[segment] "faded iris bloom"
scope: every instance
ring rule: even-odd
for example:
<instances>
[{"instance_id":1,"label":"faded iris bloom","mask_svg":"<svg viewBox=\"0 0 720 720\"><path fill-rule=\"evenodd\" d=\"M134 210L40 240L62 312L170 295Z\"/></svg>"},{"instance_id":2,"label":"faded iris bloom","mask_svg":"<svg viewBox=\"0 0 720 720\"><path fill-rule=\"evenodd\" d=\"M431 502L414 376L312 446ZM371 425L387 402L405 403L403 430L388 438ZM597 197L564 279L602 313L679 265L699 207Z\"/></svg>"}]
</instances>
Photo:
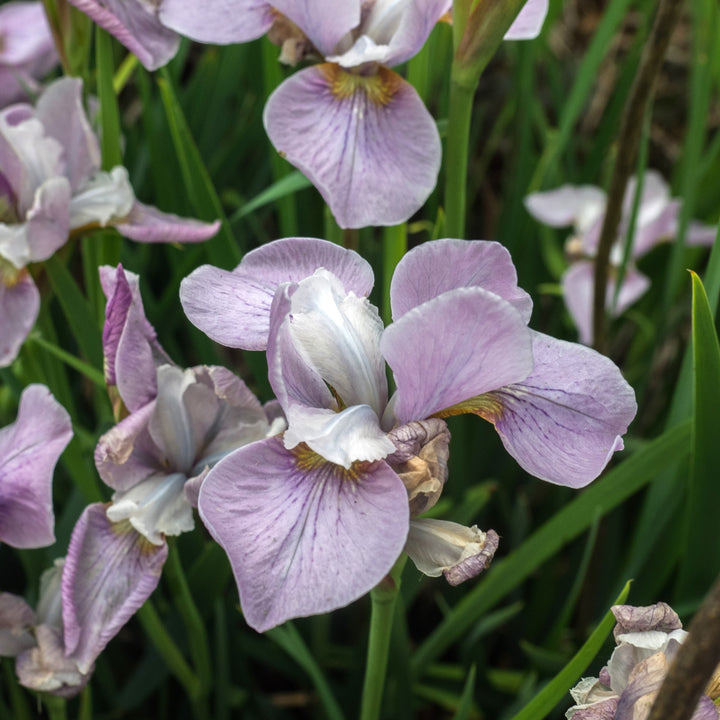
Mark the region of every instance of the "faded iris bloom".
<instances>
[{"instance_id":1,"label":"faded iris bloom","mask_svg":"<svg viewBox=\"0 0 720 720\"><path fill-rule=\"evenodd\" d=\"M52 478L56 463L73 435L70 417L44 385L30 385L22 393L16 422L0 429L0 541L18 548L35 548L50 545L54 542L54 517L52 505Z\"/></svg>"},{"instance_id":2,"label":"faded iris bloom","mask_svg":"<svg viewBox=\"0 0 720 720\"><path fill-rule=\"evenodd\" d=\"M599 678L584 678L570 692L576 704L565 713L568 720L646 720L656 696L679 647L687 635L676 613L666 604L661 602L649 607L614 606L612 610L617 622L614 632L616 646L608 663L600 672ZM691 720L718 720L718 709L709 696L703 694Z\"/></svg>"},{"instance_id":3,"label":"faded iris bloom","mask_svg":"<svg viewBox=\"0 0 720 720\"><path fill-rule=\"evenodd\" d=\"M28 264L45 260L67 242L71 232L112 225L128 238L142 242L194 242L207 239L217 232L218 224L208 224L163 213L136 200L125 168L118 166L106 173L100 169L100 147L82 106L82 84L79 79L63 78L50 85L41 96L35 108L22 104L11 106L0 113L0 367L10 364L33 326L39 310L39 293L27 269Z\"/></svg>"},{"instance_id":4,"label":"faded iris bloom","mask_svg":"<svg viewBox=\"0 0 720 720\"><path fill-rule=\"evenodd\" d=\"M235 450L210 471L200 491L199 510L204 523L230 556L247 622L261 632L290 618L329 611L353 601L380 582L405 548L421 569L457 582L478 572L488 563L498 536L419 521L409 519L433 503L444 481L448 435L442 419L460 413L473 412L493 422L506 448L528 472L554 483L580 488L596 478L617 448L636 409L634 394L613 363L593 351L530 331L531 299L517 285L516 273L506 249L494 242L447 240L425 243L407 254L397 266L391 285L392 324L386 329L367 297L374 282L370 266L356 254L320 240L295 237L268 244L248 254L232 273L204 265L183 281L180 296L189 319L212 338L231 347L267 351L270 381L289 423L285 433ZM390 397L385 364L390 365L397 389Z\"/></svg>"},{"instance_id":5,"label":"faded iris bloom","mask_svg":"<svg viewBox=\"0 0 720 720\"><path fill-rule=\"evenodd\" d=\"M525 205L529 213L544 224L554 227L573 226L573 233L566 242L566 253L572 262L561 280L564 301L579 332L580 342L592 345L592 324L595 258L606 207L606 195L600 188L588 185L579 186L565 185L552 191L533 193L525 198ZM619 236L611 251L610 260L610 272L606 297L606 309L615 317L620 315L648 290L651 281L634 266L636 260L664 241L672 240L677 234L681 200L671 198L669 187L658 172L650 170L645 173L638 210L630 258L615 302L617 272L622 262L624 244L630 221L637 179L631 178L625 194ZM709 245L715 241L716 229L693 221L688 229L687 242L691 245Z\"/></svg>"},{"instance_id":6,"label":"faded iris bloom","mask_svg":"<svg viewBox=\"0 0 720 720\"><path fill-rule=\"evenodd\" d=\"M45 76L58 62L58 58L42 2L9 2L0 6L0 108L26 98L29 92L38 92L40 88L37 81Z\"/></svg>"}]
</instances>

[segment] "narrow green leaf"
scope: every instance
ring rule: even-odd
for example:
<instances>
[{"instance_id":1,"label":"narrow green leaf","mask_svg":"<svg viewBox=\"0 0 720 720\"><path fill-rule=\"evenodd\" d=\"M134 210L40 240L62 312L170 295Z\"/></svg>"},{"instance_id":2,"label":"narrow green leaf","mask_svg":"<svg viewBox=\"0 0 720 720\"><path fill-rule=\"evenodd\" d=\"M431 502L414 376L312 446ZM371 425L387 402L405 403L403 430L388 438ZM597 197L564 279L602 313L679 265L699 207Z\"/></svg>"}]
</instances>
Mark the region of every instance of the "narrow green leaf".
<instances>
[{"instance_id":1,"label":"narrow green leaf","mask_svg":"<svg viewBox=\"0 0 720 720\"><path fill-rule=\"evenodd\" d=\"M464 688L457 711L454 716L453 720L468 720L472 706L472 702L475 684L476 672L476 667L473 663L467 676Z\"/></svg>"},{"instance_id":2,"label":"narrow green leaf","mask_svg":"<svg viewBox=\"0 0 720 720\"><path fill-rule=\"evenodd\" d=\"M230 223L234 224L240 219L261 207L271 203L276 202L287 196L311 185L310 181L299 171L293 171L278 180L241 207L230 217Z\"/></svg>"},{"instance_id":3,"label":"narrow green leaf","mask_svg":"<svg viewBox=\"0 0 720 720\"><path fill-rule=\"evenodd\" d=\"M577 681L595 657L615 624L615 617L609 609L603 619L585 643L565 667L536 695L534 699L512 718L512 720L543 720ZM628 594L631 581L628 581L612 605L623 604Z\"/></svg>"},{"instance_id":4,"label":"narrow green leaf","mask_svg":"<svg viewBox=\"0 0 720 720\"><path fill-rule=\"evenodd\" d=\"M668 431L628 458L587 489L584 493L566 506L534 533L508 557L493 563L485 579L481 579L465 596L425 640L413 657L412 668L416 676L422 673L425 667L471 627L492 607L528 577L546 560L588 528L598 516L603 516L657 476L669 463L686 457L689 451L690 421Z\"/></svg>"},{"instance_id":5,"label":"narrow green leaf","mask_svg":"<svg viewBox=\"0 0 720 720\"><path fill-rule=\"evenodd\" d=\"M112 39L108 33L97 25L96 34L97 86L100 103L101 144L103 170L109 170L118 165L122 165L122 154L120 142L120 123L117 99L113 82L114 66L113 67Z\"/></svg>"},{"instance_id":6,"label":"narrow green leaf","mask_svg":"<svg viewBox=\"0 0 720 720\"><path fill-rule=\"evenodd\" d=\"M51 353L60 360L84 376L100 388L105 389L105 381L103 373L64 350L53 343L48 341L36 334L31 334L28 339L36 343L45 350Z\"/></svg>"}]
</instances>

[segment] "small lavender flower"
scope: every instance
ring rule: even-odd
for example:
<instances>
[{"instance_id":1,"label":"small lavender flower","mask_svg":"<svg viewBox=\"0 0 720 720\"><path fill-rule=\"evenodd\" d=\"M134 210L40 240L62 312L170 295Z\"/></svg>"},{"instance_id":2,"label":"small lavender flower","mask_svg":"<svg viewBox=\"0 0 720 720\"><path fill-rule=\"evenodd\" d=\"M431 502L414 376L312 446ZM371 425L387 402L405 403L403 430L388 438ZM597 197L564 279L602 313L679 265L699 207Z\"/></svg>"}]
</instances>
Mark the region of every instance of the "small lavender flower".
<instances>
[{"instance_id":1,"label":"small lavender flower","mask_svg":"<svg viewBox=\"0 0 720 720\"><path fill-rule=\"evenodd\" d=\"M444 240L423 244L406 255L397 266L390 292L394 322L384 330L376 308L366 300L373 282L371 267L356 254L320 240L290 237L256 249L231 273L208 266L197 269L181 286L181 301L190 320L214 339L233 347L267 350L270 381L289 423L285 433L234 451L210 471L200 491L199 510L205 525L230 556L247 622L262 631L289 618L328 611L351 602L382 580L404 548L423 568L457 583L486 567L498 540L495 534L416 521L411 533L410 516L433 504L444 482L447 438L442 418L472 411L494 423L508 451L532 474L558 484L581 488L597 476L617 448L636 408L632 391L611 361L584 347L558 341L527 329L532 300L520 288L508 252L497 243ZM389 398L385 363L392 369L397 391Z\"/></svg>"}]
</instances>

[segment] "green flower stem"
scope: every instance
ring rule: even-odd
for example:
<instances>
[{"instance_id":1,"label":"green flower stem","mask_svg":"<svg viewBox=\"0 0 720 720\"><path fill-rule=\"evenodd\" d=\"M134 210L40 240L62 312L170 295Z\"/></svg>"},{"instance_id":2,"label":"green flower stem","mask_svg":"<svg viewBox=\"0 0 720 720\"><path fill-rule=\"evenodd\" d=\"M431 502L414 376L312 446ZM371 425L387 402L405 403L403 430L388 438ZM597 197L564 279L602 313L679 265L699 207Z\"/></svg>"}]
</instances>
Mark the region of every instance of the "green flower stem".
<instances>
[{"instance_id":1,"label":"green flower stem","mask_svg":"<svg viewBox=\"0 0 720 720\"><path fill-rule=\"evenodd\" d=\"M407 251L407 227L405 223L384 228L382 250L383 248L383 279L382 314L385 325L389 325L392 320L390 302L390 286L395 267Z\"/></svg>"},{"instance_id":2,"label":"green flower stem","mask_svg":"<svg viewBox=\"0 0 720 720\"><path fill-rule=\"evenodd\" d=\"M397 597L400 586L400 579L407 557L404 553L398 560L388 576L371 591L371 615L366 670L361 707L360 720L377 720L380 715L387 665L392 625Z\"/></svg>"},{"instance_id":3,"label":"green flower stem","mask_svg":"<svg viewBox=\"0 0 720 720\"><path fill-rule=\"evenodd\" d=\"M67 720L66 705L66 699L48 694L44 694L42 697L43 701L48 713L49 720Z\"/></svg>"},{"instance_id":4,"label":"green flower stem","mask_svg":"<svg viewBox=\"0 0 720 720\"><path fill-rule=\"evenodd\" d=\"M206 697L212 685L212 672L208 639L204 623L191 594L180 560L179 551L175 543L171 543L167 564L165 570L165 575L186 628L192 657L198 681L198 692L201 697Z\"/></svg>"}]
</instances>

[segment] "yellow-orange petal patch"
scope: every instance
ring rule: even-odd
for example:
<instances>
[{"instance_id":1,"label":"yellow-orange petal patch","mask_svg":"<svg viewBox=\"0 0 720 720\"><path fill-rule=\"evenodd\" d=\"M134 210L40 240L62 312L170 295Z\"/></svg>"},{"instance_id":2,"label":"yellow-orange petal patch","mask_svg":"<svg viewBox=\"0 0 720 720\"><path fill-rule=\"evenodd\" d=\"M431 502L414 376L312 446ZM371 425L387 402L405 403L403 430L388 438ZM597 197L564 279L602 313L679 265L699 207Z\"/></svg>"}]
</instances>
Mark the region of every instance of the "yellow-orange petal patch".
<instances>
[{"instance_id":1,"label":"yellow-orange petal patch","mask_svg":"<svg viewBox=\"0 0 720 720\"><path fill-rule=\"evenodd\" d=\"M333 96L341 100L349 98L359 93L363 93L372 103L382 106L389 104L401 85L404 81L398 74L382 66L378 66L377 72L371 75L363 75L349 72L337 64L333 63L325 63L317 67L328 82L329 89Z\"/></svg>"},{"instance_id":2,"label":"yellow-orange petal patch","mask_svg":"<svg viewBox=\"0 0 720 720\"><path fill-rule=\"evenodd\" d=\"M304 473L321 473L329 474L342 480L357 481L360 477L372 464L364 461L357 461L353 463L351 467L347 469L340 465L330 462L310 448L306 443L300 443L291 451L297 459L296 462L297 468Z\"/></svg>"},{"instance_id":3,"label":"yellow-orange petal patch","mask_svg":"<svg viewBox=\"0 0 720 720\"><path fill-rule=\"evenodd\" d=\"M475 414L494 424L502 417L504 409L500 400L493 393L487 393L470 398L450 407L435 413L432 417L445 418L465 414Z\"/></svg>"}]
</instances>

